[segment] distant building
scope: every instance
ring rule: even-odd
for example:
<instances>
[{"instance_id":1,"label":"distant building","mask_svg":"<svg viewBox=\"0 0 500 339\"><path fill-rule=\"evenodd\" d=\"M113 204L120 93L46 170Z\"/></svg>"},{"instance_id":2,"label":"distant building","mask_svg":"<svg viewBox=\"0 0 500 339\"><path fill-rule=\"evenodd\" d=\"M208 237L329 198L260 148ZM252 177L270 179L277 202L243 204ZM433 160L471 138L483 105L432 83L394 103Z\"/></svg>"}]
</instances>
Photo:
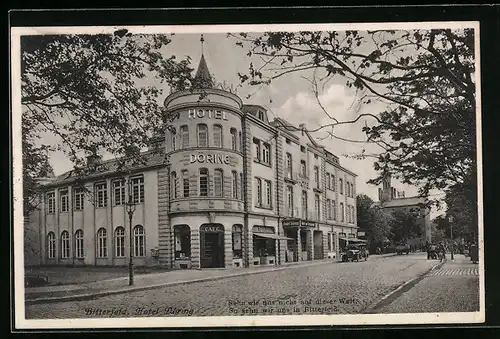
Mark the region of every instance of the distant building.
<instances>
[{"instance_id":1,"label":"distant building","mask_svg":"<svg viewBox=\"0 0 500 339\"><path fill-rule=\"evenodd\" d=\"M356 237L356 175L340 165L338 157L316 143L303 126L296 127L279 118L269 121L266 109L258 105L247 105L236 95L216 86L202 55L195 79L196 90L171 93L164 103L171 121L164 134L144 153L145 163L130 166L126 172L118 168L116 159L104 161L95 158L100 170L80 180L71 171L44 182L40 208L30 217L30 223L38 235L39 263L50 265L85 265L126 266L131 249L136 265L182 268L245 267L260 265L277 265L292 261L322 259L338 252L345 242ZM131 233L125 205L128 195L127 180L132 182L132 199L137 203Z\"/></svg>"},{"instance_id":2,"label":"distant building","mask_svg":"<svg viewBox=\"0 0 500 339\"><path fill-rule=\"evenodd\" d=\"M425 240L431 242L432 240L430 213L430 207L427 205L428 199L425 197L414 196L410 197L406 197L404 191L400 191L391 185L391 175L387 172L382 181L382 187L378 189L378 195L379 201L377 205L390 212L400 211L413 212L416 214L419 223L425 235ZM416 239L412 239L408 241L418 243L420 241Z\"/></svg>"}]
</instances>

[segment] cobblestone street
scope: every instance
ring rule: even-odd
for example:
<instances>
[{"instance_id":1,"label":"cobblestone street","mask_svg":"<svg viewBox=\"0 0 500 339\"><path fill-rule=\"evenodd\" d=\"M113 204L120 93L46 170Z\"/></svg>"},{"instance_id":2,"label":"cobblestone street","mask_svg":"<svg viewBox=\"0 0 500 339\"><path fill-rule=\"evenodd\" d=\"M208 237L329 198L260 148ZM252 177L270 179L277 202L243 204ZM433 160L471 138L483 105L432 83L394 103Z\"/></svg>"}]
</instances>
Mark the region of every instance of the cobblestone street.
<instances>
[{"instance_id":1,"label":"cobblestone street","mask_svg":"<svg viewBox=\"0 0 500 339\"><path fill-rule=\"evenodd\" d=\"M89 318L112 317L161 316L277 315L304 314L337 314L358 313L377 300L403 283L425 272L438 262L427 260L424 254L395 256L352 263L331 263L307 267L292 267L284 270L224 279L215 281L194 283L103 297L92 300L26 305L26 319L57 318Z\"/></svg>"}]
</instances>

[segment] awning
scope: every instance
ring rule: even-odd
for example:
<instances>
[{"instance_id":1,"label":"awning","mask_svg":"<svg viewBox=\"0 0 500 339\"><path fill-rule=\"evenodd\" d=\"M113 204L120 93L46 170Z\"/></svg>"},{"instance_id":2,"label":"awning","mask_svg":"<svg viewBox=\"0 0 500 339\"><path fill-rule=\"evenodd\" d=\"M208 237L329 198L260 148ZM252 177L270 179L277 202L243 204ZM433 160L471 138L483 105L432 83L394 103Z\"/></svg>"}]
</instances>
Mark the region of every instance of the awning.
<instances>
[{"instance_id":1,"label":"awning","mask_svg":"<svg viewBox=\"0 0 500 339\"><path fill-rule=\"evenodd\" d=\"M253 235L264 238L279 240L295 240L295 239L282 236L274 234L266 233L255 233L254 231Z\"/></svg>"},{"instance_id":2,"label":"awning","mask_svg":"<svg viewBox=\"0 0 500 339\"><path fill-rule=\"evenodd\" d=\"M352 242L362 242L362 243L366 242L366 240L355 238L338 238L341 240Z\"/></svg>"}]
</instances>

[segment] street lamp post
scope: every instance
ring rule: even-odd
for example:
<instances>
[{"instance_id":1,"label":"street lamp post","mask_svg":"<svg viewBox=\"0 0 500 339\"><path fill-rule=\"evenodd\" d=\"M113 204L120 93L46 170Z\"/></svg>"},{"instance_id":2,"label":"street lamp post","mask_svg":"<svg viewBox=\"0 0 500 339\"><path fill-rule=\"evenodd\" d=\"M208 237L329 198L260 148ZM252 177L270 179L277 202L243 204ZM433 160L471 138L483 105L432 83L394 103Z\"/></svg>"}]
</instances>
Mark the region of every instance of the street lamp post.
<instances>
[{"instance_id":1,"label":"street lamp post","mask_svg":"<svg viewBox=\"0 0 500 339\"><path fill-rule=\"evenodd\" d=\"M134 211L135 213L136 206L132 196L132 188L133 190L131 178L129 176L128 183L128 200L126 204L126 208L129 218L129 238L130 242L129 247L129 285L133 285L134 281L133 257L133 245L132 222Z\"/></svg>"},{"instance_id":2,"label":"street lamp post","mask_svg":"<svg viewBox=\"0 0 500 339\"><path fill-rule=\"evenodd\" d=\"M453 237L453 216L450 215L449 217L450 229L451 248L451 260L454 260L454 254Z\"/></svg>"}]
</instances>

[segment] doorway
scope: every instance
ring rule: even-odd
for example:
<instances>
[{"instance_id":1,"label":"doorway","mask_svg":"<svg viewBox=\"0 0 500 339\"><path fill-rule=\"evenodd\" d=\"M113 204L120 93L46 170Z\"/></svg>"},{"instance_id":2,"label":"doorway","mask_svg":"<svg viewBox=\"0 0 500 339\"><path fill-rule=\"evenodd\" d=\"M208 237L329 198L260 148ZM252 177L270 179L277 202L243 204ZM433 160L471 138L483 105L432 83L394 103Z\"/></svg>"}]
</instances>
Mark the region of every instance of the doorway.
<instances>
[{"instance_id":1,"label":"doorway","mask_svg":"<svg viewBox=\"0 0 500 339\"><path fill-rule=\"evenodd\" d=\"M201 268L219 268L224 267L224 229L222 225L218 224L213 224L207 225L208 224L200 226L201 256L201 260L200 264Z\"/></svg>"}]
</instances>

